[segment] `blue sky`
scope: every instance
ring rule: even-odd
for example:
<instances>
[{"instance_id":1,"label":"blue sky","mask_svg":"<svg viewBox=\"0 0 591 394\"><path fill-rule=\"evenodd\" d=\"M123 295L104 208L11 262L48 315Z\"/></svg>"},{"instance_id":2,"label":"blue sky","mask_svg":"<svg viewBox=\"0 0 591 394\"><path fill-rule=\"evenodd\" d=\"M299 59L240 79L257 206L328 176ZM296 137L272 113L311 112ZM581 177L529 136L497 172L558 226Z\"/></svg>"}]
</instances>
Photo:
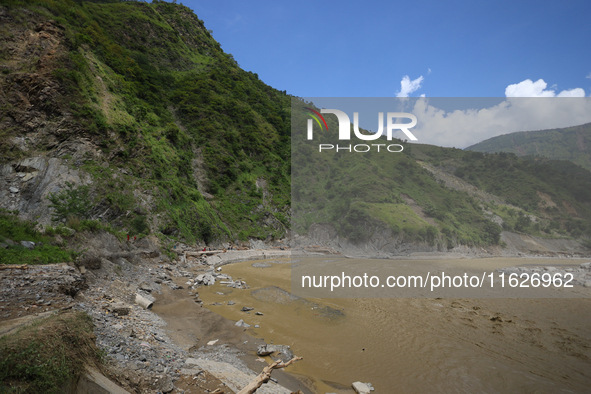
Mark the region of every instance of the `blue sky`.
<instances>
[{"instance_id":1,"label":"blue sky","mask_svg":"<svg viewBox=\"0 0 591 394\"><path fill-rule=\"evenodd\" d=\"M194 10L226 52L231 53L243 69L257 73L264 82L290 94L302 97L392 97L399 95L437 97L485 97L524 96L591 95L591 53L588 42L591 38L591 1L402 1L300 1L296 2L227 0L223 1L182 0L183 4ZM405 89L400 85L406 75Z\"/></svg>"}]
</instances>

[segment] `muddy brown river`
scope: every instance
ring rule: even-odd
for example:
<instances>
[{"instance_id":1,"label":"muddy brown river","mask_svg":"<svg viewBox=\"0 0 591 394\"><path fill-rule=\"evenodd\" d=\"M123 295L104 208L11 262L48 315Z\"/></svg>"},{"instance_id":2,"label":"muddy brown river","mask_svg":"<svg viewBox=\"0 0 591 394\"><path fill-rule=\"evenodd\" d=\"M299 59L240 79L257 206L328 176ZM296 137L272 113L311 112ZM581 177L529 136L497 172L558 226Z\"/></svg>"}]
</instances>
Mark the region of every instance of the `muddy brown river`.
<instances>
[{"instance_id":1,"label":"muddy brown river","mask_svg":"<svg viewBox=\"0 0 591 394\"><path fill-rule=\"evenodd\" d=\"M200 288L199 293L208 309L232 321L242 319L252 326L245 332L270 343L290 345L295 354L305 359L288 368L289 372L298 376L316 393L351 393L350 384L356 380L372 383L378 393L555 393L562 392L591 393L591 299L433 299L426 298L386 299L366 298L302 299L290 295L291 271L289 262L278 260L265 268L253 268L254 260L224 266L223 271L235 279L242 278L251 286L249 290L235 290L220 284ZM579 265L582 261L518 259L484 259L480 261L456 260L458 266L477 263L488 268L525 264L554 265ZM249 314L239 310L244 306L255 307ZM235 301L235 305L228 306L227 301ZM262 312L263 316L254 315L256 311ZM445 264L455 263L446 259Z\"/></svg>"}]
</instances>

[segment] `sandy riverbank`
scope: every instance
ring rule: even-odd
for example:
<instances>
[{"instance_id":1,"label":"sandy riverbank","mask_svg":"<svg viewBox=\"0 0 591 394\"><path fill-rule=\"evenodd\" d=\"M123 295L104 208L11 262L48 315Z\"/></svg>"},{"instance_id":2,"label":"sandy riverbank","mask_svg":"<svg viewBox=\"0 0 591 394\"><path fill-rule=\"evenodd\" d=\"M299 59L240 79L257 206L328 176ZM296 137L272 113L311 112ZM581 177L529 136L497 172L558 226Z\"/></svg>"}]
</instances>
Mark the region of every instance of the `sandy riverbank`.
<instances>
[{"instance_id":1,"label":"sandy riverbank","mask_svg":"<svg viewBox=\"0 0 591 394\"><path fill-rule=\"evenodd\" d=\"M260 338L255 338L249 330L236 326L234 321L228 319L206 307L194 302L194 297L184 292L163 288L161 294L157 294L153 311L166 322L168 337L188 352L198 352L199 356L223 362L229 365L243 364L253 371L259 373L270 360L267 356L265 361L256 356L257 347L266 343ZM300 380L280 370L273 371L273 377L278 383L292 391L302 390L305 394L312 394ZM184 278L179 278L175 281L179 284L184 284ZM200 294L206 294L206 290L199 289ZM247 290L236 290L236 293L249 291ZM206 344L214 342L210 347ZM220 288L215 285L211 288Z\"/></svg>"},{"instance_id":2,"label":"sandy riverbank","mask_svg":"<svg viewBox=\"0 0 591 394\"><path fill-rule=\"evenodd\" d=\"M250 261L223 266L223 272L244 280L251 286L249 290L236 291L219 284L198 289L206 308L228 319L230 323L243 319L252 326L245 332L252 337L277 344L290 345L296 354L305 359L288 370L307 381L313 392L350 393L350 383L357 380L372 382L377 392L553 392L564 390L584 393L591 383L591 299L581 299L314 299L304 300L289 296L291 268L284 258L258 262ZM445 263L462 267L476 263L490 269L515 265L579 265L582 260L517 259L513 261L489 259L455 260L445 259ZM229 330L211 336L231 334L225 341L240 346L244 333L234 338ZM259 316L241 311L242 306L251 306L264 314ZM164 320L175 321L184 312L179 306L178 313L173 312Z\"/></svg>"}]
</instances>

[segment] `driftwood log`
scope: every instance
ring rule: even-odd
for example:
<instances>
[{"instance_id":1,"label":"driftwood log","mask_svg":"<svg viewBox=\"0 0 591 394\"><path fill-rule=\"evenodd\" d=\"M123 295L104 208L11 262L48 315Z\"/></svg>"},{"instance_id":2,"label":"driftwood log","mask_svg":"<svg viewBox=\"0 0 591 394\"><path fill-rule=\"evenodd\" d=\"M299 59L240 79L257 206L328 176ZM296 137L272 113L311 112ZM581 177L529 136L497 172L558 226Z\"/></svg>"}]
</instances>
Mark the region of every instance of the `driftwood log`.
<instances>
[{"instance_id":1,"label":"driftwood log","mask_svg":"<svg viewBox=\"0 0 591 394\"><path fill-rule=\"evenodd\" d=\"M9 269L21 269L21 270L29 268L28 267L28 265L0 265L0 270Z\"/></svg>"},{"instance_id":2,"label":"driftwood log","mask_svg":"<svg viewBox=\"0 0 591 394\"><path fill-rule=\"evenodd\" d=\"M213 255L227 252L224 250L212 250L210 251L187 251L185 252L185 256L194 256Z\"/></svg>"},{"instance_id":3,"label":"driftwood log","mask_svg":"<svg viewBox=\"0 0 591 394\"><path fill-rule=\"evenodd\" d=\"M277 360L271 364L265 367L261 373L245 387L236 394L252 394L263 384L269 381L271 374L274 369L279 369L284 368L288 366L293 363L302 359L302 357L294 357L286 363L284 363L280 360Z\"/></svg>"}]
</instances>

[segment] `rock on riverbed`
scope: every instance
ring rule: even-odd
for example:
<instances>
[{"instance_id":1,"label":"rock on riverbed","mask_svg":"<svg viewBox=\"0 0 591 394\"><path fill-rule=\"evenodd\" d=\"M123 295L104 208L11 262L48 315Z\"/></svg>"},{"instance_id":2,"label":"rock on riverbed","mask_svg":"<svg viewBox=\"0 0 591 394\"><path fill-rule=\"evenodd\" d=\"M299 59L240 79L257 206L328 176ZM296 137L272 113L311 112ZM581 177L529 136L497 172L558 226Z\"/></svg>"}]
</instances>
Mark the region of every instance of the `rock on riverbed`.
<instances>
[{"instance_id":1,"label":"rock on riverbed","mask_svg":"<svg viewBox=\"0 0 591 394\"><path fill-rule=\"evenodd\" d=\"M541 267L509 267L496 270L507 275L515 274L519 279L519 275L525 274L531 277L532 274L538 274L541 280L543 274L547 274L545 277L551 276L549 278L560 277L564 283L572 274L572 281L569 283L573 285L578 285L586 287L591 287L591 262L587 262L580 264L579 268L559 268L551 266Z\"/></svg>"}]
</instances>

